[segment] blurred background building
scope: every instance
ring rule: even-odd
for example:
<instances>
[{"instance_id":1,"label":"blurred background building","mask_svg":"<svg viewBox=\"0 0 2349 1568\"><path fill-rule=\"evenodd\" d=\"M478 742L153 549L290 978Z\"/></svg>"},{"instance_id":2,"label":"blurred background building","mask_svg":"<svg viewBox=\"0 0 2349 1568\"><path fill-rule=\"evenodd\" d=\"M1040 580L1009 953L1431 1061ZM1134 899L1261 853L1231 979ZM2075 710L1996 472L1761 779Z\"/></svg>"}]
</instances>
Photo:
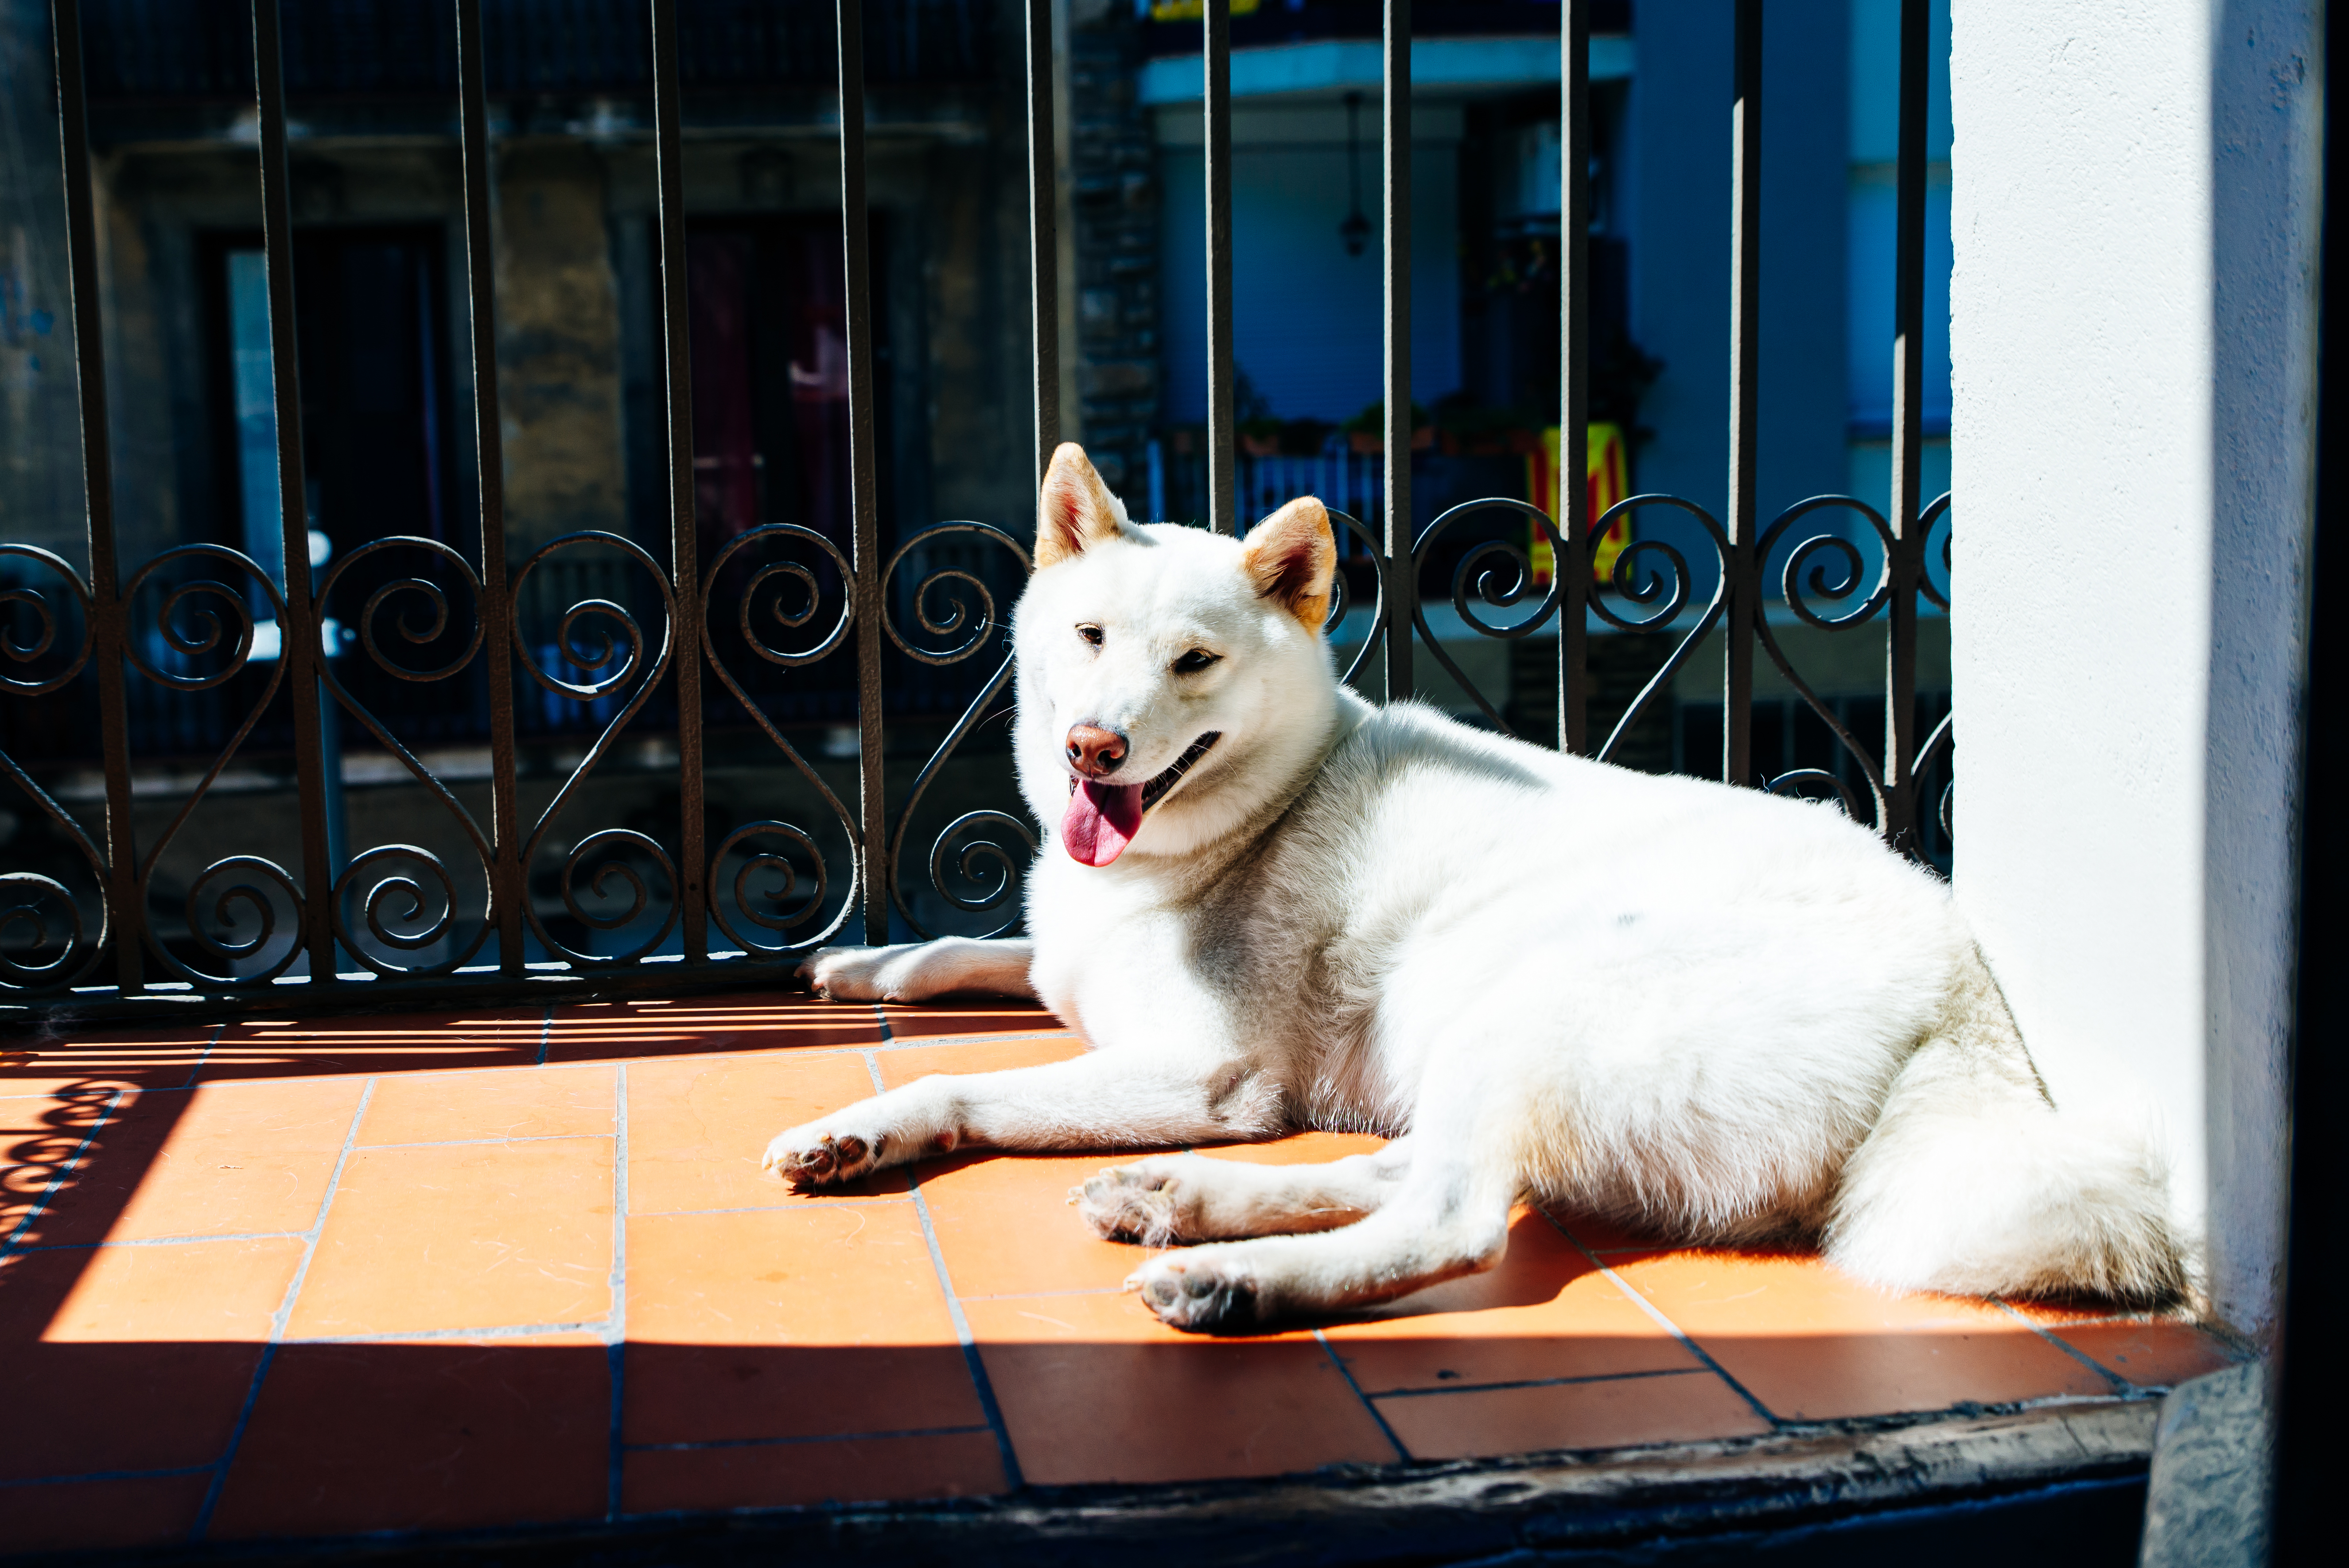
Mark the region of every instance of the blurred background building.
<instances>
[{"instance_id":1,"label":"blurred background building","mask_svg":"<svg viewBox=\"0 0 2349 1568\"><path fill-rule=\"evenodd\" d=\"M592 599L624 606L657 643L661 589L620 546L572 547L523 573L549 541L598 530L666 562L668 532L648 28L644 0L485 0L506 526L530 659L560 680L597 680L595 634L561 629L566 608ZM322 572L384 536L418 535L478 555L451 8L401 0L286 0L285 14L305 451L313 564ZM84 7L121 558L128 571L175 546L231 546L283 582L246 0L92 0ZM847 545L846 398L832 5L822 0L679 0L697 514L704 562L761 523L796 522ZM885 550L952 518L1032 528L1022 9L993 0L867 0L880 530ZM1554 505L1557 426L1559 7L1553 0L1423 0L1414 7L1412 273L1415 520L1494 494ZM1381 271L1377 0L1234 0L1233 206L1243 515L1310 490L1367 522L1378 516ZM1205 243L1199 0L1058 0L1063 422L1138 515L1204 517ZM1731 8L1703 0L1601 0L1592 28L1593 500L1663 490L1720 511L1727 470ZM1896 0L1779 0L1765 31L1761 516L1811 494L1847 490L1882 509L1889 486ZM0 0L0 532L86 567L47 3ZM267 657L202 691L131 683L132 746L159 809L218 756L274 675ZM1430 629L1495 714L1533 739L1555 735L1555 633L1508 641L1470 634L1447 598L1450 556L1428 571ZM446 778L465 779L488 729L483 680L418 686L350 655L338 663L355 697ZM1948 126L1946 4L1937 6L1926 325L1927 496L1947 488ZM846 658L791 669L738 655L747 691L813 756L854 757L854 676ZM68 692L0 707L0 746L67 801L98 799L96 714ZM1634 766L1718 772L1719 661L1699 651L1616 755ZM1782 616L1781 641L1831 710L1871 748L1883 727L1881 634L1832 637ZM663 682L597 779L632 792L595 810L659 838L674 818L672 691ZM885 691L910 769L983 686L994 658L942 666L890 649ZM889 586L902 615L916 583L958 571L926 604L999 624L1019 584L1002 553L949 540L918 546ZM525 775L558 779L619 707L524 682L518 691ZM1757 675L1756 767L1852 769L1826 726L1767 665ZM330 703L341 782L396 841L409 775ZM282 698L263 708L204 810L284 788L292 723ZM1591 656L1594 728L1610 727L1677 639L1597 635ZM754 728L740 703L712 690L712 830L783 808L725 782L727 735ZM367 595L407 570L387 555L354 563L329 603L330 637L353 640ZM133 596L133 635L156 670L202 673L163 627L161 576ZM1920 640L1926 725L1947 708L1948 623L1929 619ZM1636 531L1686 548L1703 604L1711 548L1651 511ZM1485 708L1431 659L1419 694L1482 723ZM404 651L425 665L462 647L454 621ZM974 733L957 765L1000 752L999 721ZM739 629L712 619L719 655L747 655ZM1501 516L1477 528L1526 543L1523 521ZM260 653L276 634L254 589Z\"/></svg>"}]
</instances>

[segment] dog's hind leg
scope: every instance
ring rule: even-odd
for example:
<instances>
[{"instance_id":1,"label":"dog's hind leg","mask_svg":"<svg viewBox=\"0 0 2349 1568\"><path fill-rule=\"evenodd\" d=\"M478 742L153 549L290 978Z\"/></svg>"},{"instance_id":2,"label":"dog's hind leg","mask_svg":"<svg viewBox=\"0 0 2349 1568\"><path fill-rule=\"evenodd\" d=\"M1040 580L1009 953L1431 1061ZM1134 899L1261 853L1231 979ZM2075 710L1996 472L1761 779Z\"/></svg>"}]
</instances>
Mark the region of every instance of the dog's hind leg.
<instances>
[{"instance_id":1,"label":"dog's hind leg","mask_svg":"<svg viewBox=\"0 0 2349 1568\"><path fill-rule=\"evenodd\" d=\"M1161 1156L1104 1170L1071 1192L1087 1223L1104 1237L1162 1246L1171 1243L1326 1231L1356 1223L1384 1205L1399 1190L1412 1164L1409 1140L1402 1139L1374 1152L1319 1164L1281 1167L1186 1153Z\"/></svg>"},{"instance_id":2,"label":"dog's hind leg","mask_svg":"<svg viewBox=\"0 0 2349 1568\"><path fill-rule=\"evenodd\" d=\"M1028 940L947 937L926 943L867 948L836 947L820 949L799 965L794 976L820 995L836 1001L918 1003L954 994L1034 997L1029 976L1034 944Z\"/></svg>"},{"instance_id":3,"label":"dog's hind leg","mask_svg":"<svg viewBox=\"0 0 2349 1568\"><path fill-rule=\"evenodd\" d=\"M1288 1320L1326 1315L1393 1300L1445 1281L1496 1267L1506 1252L1512 1209L1527 1190L1530 1162L1549 1137L1542 1118L1547 1097L1538 1071L1489 1048L1491 1031L1482 1020L1458 1020L1418 1057L1420 1089L1411 1109L1410 1137L1397 1178L1359 1222L1313 1233L1220 1242L1160 1255L1144 1264L1127 1282L1162 1320L1175 1327L1213 1332L1247 1332Z\"/></svg>"},{"instance_id":4,"label":"dog's hind leg","mask_svg":"<svg viewBox=\"0 0 2349 1568\"><path fill-rule=\"evenodd\" d=\"M1157 1256L1127 1281L1164 1321L1177 1327L1215 1332L1247 1332L1278 1322L1372 1305L1497 1265L1506 1249L1510 1215L1522 1187L1514 1148L1475 1140L1461 1105L1453 1116L1417 1125L1397 1178L1359 1222L1309 1234L1284 1234L1219 1243Z\"/></svg>"},{"instance_id":5,"label":"dog's hind leg","mask_svg":"<svg viewBox=\"0 0 2349 1568\"><path fill-rule=\"evenodd\" d=\"M1298 1317L1323 1315L1394 1299L1439 1283L1496 1266L1506 1249L1510 1214L1516 1194L1514 1181L1491 1180L1464 1161L1433 1161L1423 1148L1393 1197L1359 1222L1315 1234L1278 1235L1217 1243L1162 1254L1137 1270L1127 1281L1159 1317L1173 1326L1211 1332L1247 1332Z\"/></svg>"}]
</instances>

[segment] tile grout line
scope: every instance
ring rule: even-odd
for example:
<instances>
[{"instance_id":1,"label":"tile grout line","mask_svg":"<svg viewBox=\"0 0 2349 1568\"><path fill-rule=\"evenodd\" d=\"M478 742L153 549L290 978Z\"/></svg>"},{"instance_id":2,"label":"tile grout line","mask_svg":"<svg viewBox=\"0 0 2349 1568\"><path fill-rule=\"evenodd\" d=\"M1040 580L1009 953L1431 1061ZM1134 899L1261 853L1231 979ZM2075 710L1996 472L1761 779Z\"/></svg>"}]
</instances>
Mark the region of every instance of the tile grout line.
<instances>
[{"instance_id":1,"label":"tile grout line","mask_svg":"<svg viewBox=\"0 0 2349 1568\"><path fill-rule=\"evenodd\" d=\"M356 1144L357 1135L379 1079L371 1075L366 1081L314 1220L305 1233L302 1255L271 1325L271 1333L254 1369L227 1444L219 1460L189 1535L191 1543L203 1541L255 1407L261 1388L281 1343L315 1254L324 1224Z\"/></svg>"},{"instance_id":2,"label":"tile grout line","mask_svg":"<svg viewBox=\"0 0 2349 1568\"><path fill-rule=\"evenodd\" d=\"M622 1511L625 1451L623 1419L626 1349L626 1231L628 1217L628 1076L626 1063L615 1064L615 1125L614 1215L608 1325L605 1332L609 1394L609 1429L607 1457L607 1521L617 1521Z\"/></svg>"},{"instance_id":3,"label":"tile grout line","mask_svg":"<svg viewBox=\"0 0 2349 1568\"><path fill-rule=\"evenodd\" d=\"M298 1239L307 1233L295 1232L202 1233L145 1238L128 1238L84 1243L63 1243L28 1245L19 1249L23 1253L187 1245L205 1243L287 1239Z\"/></svg>"},{"instance_id":4,"label":"tile grout line","mask_svg":"<svg viewBox=\"0 0 2349 1568\"><path fill-rule=\"evenodd\" d=\"M0 1262L21 1252L37 1250L18 1245L19 1240L38 1220L68 1175L78 1168L92 1145L121 1105L126 1089L119 1088L111 1091L101 1112L67 1161L54 1171L30 1209L0 1244Z\"/></svg>"},{"instance_id":5,"label":"tile grout line","mask_svg":"<svg viewBox=\"0 0 2349 1568\"><path fill-rule=\"evenodd\" d=\"M688 1039L680 1039L678 1050L635 1061L688 1056L708 1062L762 1058L787 1053L790 1059L863 1054L874 1050L916 1050L932 1047L1075 1037L1065 1028L1012 1033L990 1032L930 1037L895 1037L883 1020L883 1041L877 1045L743 1045L715 1052L694 1051ZM208 1045L186 1081L174 1085L130 1085L141 1095L176 1094L204 1087L227 1087L236 1083L285 1081L272 1078L205 1080L202 1085L194 1081L194 1073L207 1063L214 1047ZM464 1076L504 1072L524 1064L518 1062L495 1062L471 1067L421 1067L396 1070L413 1076ZM531 1063L555 1070L580 1070L614 1064L618 1058L551 1062L551 1017L541 1026L541 1057ZM358 1077L357 1073L291 1074L296 1078ZM493 1043L462 1046L467 1052L504 1048ZM49 1095L0 1095L0 1099L48 1099ZM594 1045L593 1037L583 1037L581 1044Z\"/></svg>"},{"instance_id":6,"label":"tile grout line","mask_svg":"<svg viewBox=\"0 0 2349 1568\"><path fill-rule=\"evenodd\" d=\"M750 1439L697 1440L628 1445L629 1452L667 1452L764 1447L810 1446L831 1443L888 1440L992 1433L992 1429L983 1424L924 1429Z\"/></svg>"},{"instance_id":7,"label":"tile grout line","mask_svg":"<svg viewBox=\"0 0 2349 1568\"><path fill-rule=\"evenodd\" d=\"M1577 1249L1594 1268L1729 1387L1774 1430L1783 1426L1778 1418L1741 1382L1727 1372L1715 1358L1645 1296L1578 1240L1547 1211L1537 1206L1534 1210Z\"/></svg>"},{"instance_id":8,"label":"tile grout line","mask_svg":"<svg viewBox=\"0 0 2349 1568\"><path fill-rule=\"evenodd\" d=\"M636 1218L656 1218L782 1212L806 1212L813 1210L901 1203L909 1201L910 1193L881 1194L854 1198L828 1196L816 1202L785 1201L779 1202L692 1210L649 1211L631 1216Z\"/></svg>"},{"instance_id":9,"label":"tile grout line","mask_svg":"<svg viewBox=\"0 0 2349 1568\"><path fill-rule=\"evenodd\" d=\"M1644 1380L1663 1377L1702 1376L1708 1370L1702 1367L1646 1369L1634 1371L1475 1384L1466 1383L1430 1387L1399 1387L1364 1396L1369 1400L1447 1396L1460 1394Z\"/></svg>"},{"instance_id":10,"label":"tile grout line","mask_svg":"<svg viewBox=\"0 0 2349 1568\"><path fill-rule=\"evenodd\" d=\"M0 1479L0 1489L82 1484L97 1482L168 1479L204 1473L213 1468L211 1461L191 1465L160 1469L88 1472L77 1474Z\"/></svg>"},{"instance_id":11,"label":"tile grout line","mask_svg":"<svg viewBox=\"0 0 2349 1568\"><path fill-rule=\"evenodd\" d=\"M1370 1416L1393 1450L1399 1461L1408 1463L1414 1458L1392 1428L1383 1413L1363 1392L1351 1372L1328 1339L1323 1330L1316 1327L1311 1333L1332 1366L1340 1374L1363 1410Z\"/></svg>"},{"instance_id":12,"label":"tile grout line","mask_svg":"<svg viewBox=\"0 0 2349 1568\"><path fill-rule=\"evenodd\" d=\"M1081 1045L1081 1041L1071 1030L1061 1029L1019 1033L986 1033L953 1036L896 1037L892 1034L886 1035L883 1045L864 1049L905 1050L940 1047L1021 1042L1066 1038Z\"/></svg>"},{"instance_id":13,"label":"tile grout line","mask_svg":"<svg viewBox=\"0 0 2349 1568\"><path fill-rule=\"evenodd\" d=\"M183 1090L194 1087L202 1071L228 1026L226 1021L216 1026L195 1063L191 1065L187 1078L178 1088Z\"/></svg>"},{"instance_id":14,"label":"tile grout line","mask_svg":"<svg viewBox=\"0 0 2349 1568\"><path fill-rule=\"evenodd\" d=\"M987 1424L994 1437L1009 1490L1016 1491L1024 1488L1024 1476L987 1369L961 1304L954 1289L932 1215L928 1209L916 1165L909 1161L906 1170L913 1202L951 1321ZM873 1051L864 1053L867 1072L876 1094L886 1092ZM885 1017L880 1020L885 1040L889 1037Z\"/></svg>"},{"instance_id":15,"label":"tile grout line","mask_svg":"<svg viewBox=\"0 0 2349 1568\"><path fill-rule=\"evenodd\" d=\"M507 1339L571 1333L594 1333L601 1336L606 1327L606 1319L591 1319L570 1322L379 1332L346 1335L287 1336L281 1344L303 1346L396 1344Z\"/></svg>"},{"instance_id":16,"label":"tile grout line","mask_svg":"<svg viewBox=\"0 0 2349 1568\"><path fill-rule=\"evenodd\" d=\"M1984 1298L2008 1315L2022 1323L2033 1333L2075 1360L2097 1372L2118 1396L2125 1398L2158 1398L2138 1387L2019 1311L2002 1297L1992 1295Z\"/></svg>"},{"instance_id":17,"label":"tile grout line","mask_svg":"<svg viewBox=\"0 0 2349 1568\"><path fill-rule=\"evenodd\" d=\"M525 1142L610 1138L614 1134L576 1132L542 1135L533 1135L371 1143L360 1147L370 1150L378 1150L517 1144Z\"/></svg>"}]
</instances>

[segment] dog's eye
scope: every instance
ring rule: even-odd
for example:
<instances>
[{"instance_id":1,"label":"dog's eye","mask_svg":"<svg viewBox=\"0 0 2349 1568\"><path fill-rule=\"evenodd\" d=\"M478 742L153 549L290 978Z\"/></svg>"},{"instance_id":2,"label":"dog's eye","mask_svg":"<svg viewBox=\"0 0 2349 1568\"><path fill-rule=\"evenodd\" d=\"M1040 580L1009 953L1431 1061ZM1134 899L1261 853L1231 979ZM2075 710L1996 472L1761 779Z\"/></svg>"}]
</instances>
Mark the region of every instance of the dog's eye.
<instances>
[{"instance_id":1,"label":"dog's eye","mask_svg":"<svg viewBox=\"0 0 2349 1568\"><path fill-rule=\"evenodd\" d=\"M1197 673L1218 662L1221 656L1200 649L1192 649L1174 660L1173 666L1175 673L1183 675Z\"/></svg>"},{"instance_id":2,"label":"dog's eye","mask_svg":"<svg viewBox=\"0 0 2349 1568\"><path fill-rule=\"evenodd\" d=\"M1076 629L1080 636L1089 644L1094 646L1101 646L1104 640L1104 634L1101 626L1086 624L1079 625Z\"/></svg>"}]
</instances>

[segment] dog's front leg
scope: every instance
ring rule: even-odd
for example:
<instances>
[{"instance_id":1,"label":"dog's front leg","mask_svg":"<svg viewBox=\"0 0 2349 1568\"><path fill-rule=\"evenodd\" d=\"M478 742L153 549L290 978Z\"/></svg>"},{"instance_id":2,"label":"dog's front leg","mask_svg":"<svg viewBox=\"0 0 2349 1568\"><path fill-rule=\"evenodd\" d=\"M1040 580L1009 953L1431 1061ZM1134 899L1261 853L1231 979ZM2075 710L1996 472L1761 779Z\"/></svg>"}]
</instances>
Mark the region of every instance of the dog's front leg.
<instances>
[{"instance_id":1,"label":"dog's front leg","mask_svg":"<svg viewBox=\"0 0 2349 1568\"><path fill-rule=\"evenodd\" d=\"M1036 1067L976 1075L936 1075L877 1096L777 1136L766 1150L764 1165L798 1186L815 1187L848 1181L879 1169L975 1145L1013 1150L1062 1150L1161 1146L1266 1136L1282 1125L1282 1097L1277 1085L1244 1063L1229 1060L1170 1060L1135 1051L1111 1050Z\"/></svg>"},{"instance_id":2,"label":"dog's front leg","mask_svg":"<svg viewBox=\"0 0 2349 1568\"><path fill-rule=\"evenodd\" d=\"M920 1003L948 995L971 994L1031 998L1035 995L1029 976L1034 944L1029 940L947 937L926 943L875 947L829 947L819 950L799 966L794 976L823 996L837 1001Z\"/></svg>"}]
</instances>

